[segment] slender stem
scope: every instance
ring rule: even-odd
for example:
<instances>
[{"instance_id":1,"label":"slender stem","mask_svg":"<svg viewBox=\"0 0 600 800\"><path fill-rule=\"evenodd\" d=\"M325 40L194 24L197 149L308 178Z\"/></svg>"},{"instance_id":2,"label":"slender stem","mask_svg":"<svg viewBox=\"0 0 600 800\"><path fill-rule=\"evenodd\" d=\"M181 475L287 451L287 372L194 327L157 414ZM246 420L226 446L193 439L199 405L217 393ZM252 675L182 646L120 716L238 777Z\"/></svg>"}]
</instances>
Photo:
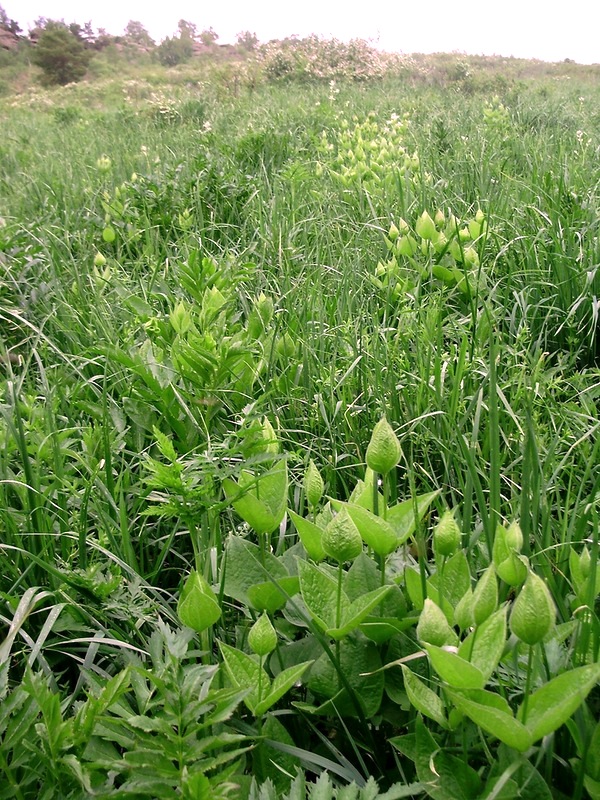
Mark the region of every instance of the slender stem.
<instances>
[{"instance_id":1,"label":"slender stem","mask_svg":"<svg viewBox=\"0 0 600 800\"><path fill-rule=\"evenodd\" d=\"M373 512L377 517L379 514L379 507L378 484L378 473L373 472Z\"/></svg>"},{"instance_id":2,"label":"slender stem","mask_svg":"<svg viewBox=\"0 0 600 800\"><path fill-rule=\"evenodd\" d=\"M525 725L527 720L528 703L531 687L531 686L533 655L533 647L531 644L529 648L527 670L525 692L522 708L523 708L522 721L523 725Z\"/></svg>"},{"instance_id":3,"label":"slender stem","mask_svg":"<svg viewBox=\"0 0 600 800\"><path fill-rule=\"evenodd\" d=\"M341 625L341 601L342 593L343 569L343 563L339 561L338 568L337 597L336 602L336 626L338 629ZM336 638L335 647L336 658L339 667L340 661L340 640ZM338 689L342 689L341 681L341 677L338 671Z\"/></svg>"}]
</instances>

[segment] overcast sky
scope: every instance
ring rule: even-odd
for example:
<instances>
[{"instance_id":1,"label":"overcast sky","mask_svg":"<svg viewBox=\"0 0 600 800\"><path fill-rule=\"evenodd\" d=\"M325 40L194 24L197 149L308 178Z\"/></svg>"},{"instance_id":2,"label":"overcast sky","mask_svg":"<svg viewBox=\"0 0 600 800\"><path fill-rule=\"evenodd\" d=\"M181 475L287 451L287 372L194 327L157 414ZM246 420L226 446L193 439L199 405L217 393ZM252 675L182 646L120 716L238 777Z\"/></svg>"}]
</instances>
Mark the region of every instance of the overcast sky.
<instances>
[{"instance_id":1,"label":"overcast sky","mask_svg":"<svg viewBox=\"0 0 600 800\"><path fill-rule=\"evenodd\" d=\"M296 2L281 0L232 0L204 3L197 0L173 0L163 3L149 3L145 0L87 0L0 0L9 17L17 20L26 31L38 16L82 23L91 21L94 29L101 27L113 34L120 34L129 20L140 20L157 41L174 33L179 19L186 19L202 29L212 27L222 43L233 42L238 32L248 30L256 33L261 42L294 34L304 36L313 33L345 40L358 37L370 40L382 49L407 53L422 52L456 51L472 54L493 54L558 61L570 58L581 63L600 63L600 0L506 0L494 3L478 0L453 4L450 0L371 0L353 3L348 0L300 0Z\"/></svg>"}]
</instances>

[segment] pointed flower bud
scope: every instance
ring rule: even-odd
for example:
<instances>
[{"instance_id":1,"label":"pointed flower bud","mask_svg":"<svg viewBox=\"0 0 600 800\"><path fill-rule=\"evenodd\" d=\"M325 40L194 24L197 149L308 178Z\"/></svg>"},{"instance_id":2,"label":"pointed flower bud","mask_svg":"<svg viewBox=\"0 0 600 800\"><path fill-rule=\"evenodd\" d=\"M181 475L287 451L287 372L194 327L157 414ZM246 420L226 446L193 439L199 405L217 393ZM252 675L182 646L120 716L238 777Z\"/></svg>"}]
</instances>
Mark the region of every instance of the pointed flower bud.
<instances>
[{"instance_id":1,"label":"pointed flower bud","mask_svg":"<svg viewBox=\"0 0 600 800\"><path fill-rule=\"evenodd\" d=\"M324 492L324 483L317 467L311 458L304 478L304 487L305 493L309 507L313 508L317 506Z\"/></svg>"},{"instance_id":2,"label":"pointed flower bud","mask_svg":"<svg viewBox=\"0 0 600 800\"><path fill-rule=\"evenodd\" d=\"M510 619L510 629L520 640L531 646L543 640L551 630L554 624L556 612L554 604L546 583L538 576L534 572L530 572L524 585L514 604Z\"/></svg>"},{"instance_id":3,"label":"pointed flower bud","mask_svg":"<svg viewBox=\"0 0 600 800\"><path fill-rule=\"evenodd\" d=\"M460 530L454 518L454 514L451 510L447 510L440 519L434 529L433 534L433 547L434 551L437 556L450 556L459 548L461 539Z\"/></svg>"},{"instance_id":4,"label":"pointed flower bud","mask_svg":"<svg viewBox=\"0 0 600 800\"><path fill-rule=\"evenodd\" d=\"M416 631L417 640L439 647L449 644L455 644L457 640L457 636L450 626L444 613L430 598L426 598L419 619Z\"/></svg>"},{"instance_id":5,"label":"pointed flower bud","mask_svg":"<svg viewBox=\"0 0 600 800\"><path fill-rule=\"evenodd\" d=\"M435 238L436 234L436 228L434 222L428 213L424 211L417 221L415 228L416 232L422 239L431 240Z\"/></svg>"},{"instance_id":6,"label":"pointed flower bud","mask_svg":"<svg viewBox=\"0 0 600 800\"><path fill-rule=\"evenodd\" d=\"M180 596L177 607L178 616L184 625L193 629L197 632L201 632L215 623L221 617L221 609L214 593L207 581L196 570L192 570L185 583Z\"/></svg>"},{"instance_id":7,"label":"pointed flower bud","mask_svg":"<svg viewBox=\"0 0 600 800\"><path fill-rule=\"evenodd\" d=\"M401 448L399 440L384 415L384 417L375 425L366 454L366 461L367 465L373 472L385 475L393 469L399 462L401 455Z\"/></svg>"},{"instance_id":8,"label":"pointed flower bud","mask_svg":"<svg viewBox=\"0 0 600 800\"><path fill-rule=\"evenodd\" d=\"M490 565L484 572L480 578L473 592L473 617L476 625L480 625L497 609L498 599L498 592L496 576L493 565Z\"/></svg>"},{"instance_id":9,"label":"pointed flower bud","mask_svg":"<svg viewBox=\"0 0 600 800\"><path fill-rule=\"evenodd\" d=\"M94 260L93 262L96 267L100 268L106 265L106 259L104 255L100 252L99 251L95 253Z\"/></svg>"},{"instance_id":10,"label":"pointed flower bud","mask_svg":"<svg viewBox=\"0 0 600 800\"><path fill-rule=\"evenodd\" d=\"M326 527L322 536L322 545L326 554L339 563L354 560L362 551L362 540L358 529L345 508L342 508Z\"/></svg>"},{"instance_id":11,"label":"pointed flower bud","mask_svg":"<svg viewBox=\"0 0 600 800\"><path fill-rule=\"evenodd\" d=\"M253 652L261 657L266 656L276 648L277 644L277 634L267 614L263 613L254 624L251 628L248 635L248 643Z\"/></svg>"}]
</instances>

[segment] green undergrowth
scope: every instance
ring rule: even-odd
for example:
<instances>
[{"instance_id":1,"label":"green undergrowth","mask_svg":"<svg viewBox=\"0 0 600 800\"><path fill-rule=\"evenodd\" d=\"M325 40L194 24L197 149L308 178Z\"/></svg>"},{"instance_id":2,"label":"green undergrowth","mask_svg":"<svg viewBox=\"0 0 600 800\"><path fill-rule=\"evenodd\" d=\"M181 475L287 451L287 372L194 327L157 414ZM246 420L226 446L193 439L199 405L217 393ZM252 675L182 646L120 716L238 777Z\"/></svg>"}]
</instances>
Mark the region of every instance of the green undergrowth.
<instances>
[{"instance_id":1,"label":"green undergrowth","mask_svg":"<svg viewBox=\"0 0 600 800\"><path fill-rule=\"evenodd\" d=\"M381 798L599 798L598 548L600 349L598 99L595 85L553 80L496 82L495 97L460 72L416 87L404 76L361 83L235 85L215 81L166 89L142 78L112 85L91 103L91 84L4 102L0 148L0 546L3 566L0 579L0 797Z\"/></svg>"}]
</instances>

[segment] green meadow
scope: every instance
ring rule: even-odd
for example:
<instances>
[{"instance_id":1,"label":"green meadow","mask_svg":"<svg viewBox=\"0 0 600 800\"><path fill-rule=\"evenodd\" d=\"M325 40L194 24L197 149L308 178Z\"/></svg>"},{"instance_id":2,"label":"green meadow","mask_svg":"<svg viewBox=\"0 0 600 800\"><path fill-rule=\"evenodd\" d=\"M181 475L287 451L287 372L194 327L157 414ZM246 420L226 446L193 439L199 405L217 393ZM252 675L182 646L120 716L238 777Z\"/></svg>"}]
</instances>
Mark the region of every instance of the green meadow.
<instances>
[{"instance_id":1,"label":"green meadow","mask_svg":"<svg viewBox=\"0 0 600 800\"><path fill-rule=\"evenodd\" d=\"M437 800L600 799L600 651L598 523L600 512L600 68L452 56L378 58L364 45L343 52L313 39L267 47L241 60L200 58L172 68L109 51L94 58L85 82L40 89L35 66L0 65L0 798L189 798L356 800L432 797Z\"/></svg>"}]
</instances>

